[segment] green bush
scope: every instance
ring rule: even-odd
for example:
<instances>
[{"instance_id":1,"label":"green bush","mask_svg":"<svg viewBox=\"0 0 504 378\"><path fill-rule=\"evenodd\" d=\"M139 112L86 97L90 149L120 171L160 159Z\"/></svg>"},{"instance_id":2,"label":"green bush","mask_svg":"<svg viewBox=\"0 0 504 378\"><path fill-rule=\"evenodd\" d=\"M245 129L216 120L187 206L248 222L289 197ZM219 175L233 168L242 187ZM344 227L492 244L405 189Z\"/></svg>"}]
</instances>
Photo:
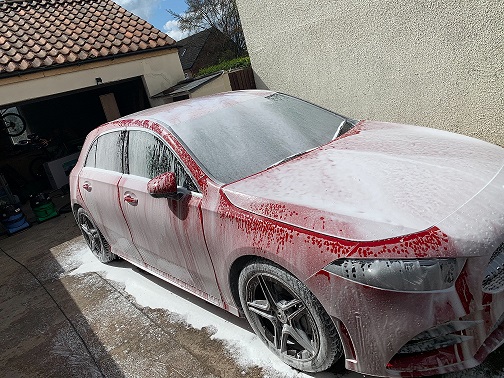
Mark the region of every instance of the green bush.
<instances>
[{"instance_id":1,"label":"green bush","mask_svg":"<svg viewBox=\"0 0 504 378\"><path fill-rule=\"evenodd\" d=\"M196 76L200 76L209 74L223 70L227 71L228 70L240 68L246 68L251 66L249 57L241 57L237 58L219 63L219 64L201 69Z\"/></svg>"}]
</instances>

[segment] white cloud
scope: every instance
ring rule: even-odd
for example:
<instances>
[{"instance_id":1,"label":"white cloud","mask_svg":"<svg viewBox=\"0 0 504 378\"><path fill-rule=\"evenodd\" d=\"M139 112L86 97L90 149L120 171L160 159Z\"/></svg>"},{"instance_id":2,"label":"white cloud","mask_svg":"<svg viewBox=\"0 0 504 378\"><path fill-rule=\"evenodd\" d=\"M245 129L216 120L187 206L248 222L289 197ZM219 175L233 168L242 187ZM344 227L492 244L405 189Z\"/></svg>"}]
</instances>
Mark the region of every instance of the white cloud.
<instances>
[{"instance_id":1,"label":"white cloud","mask_svg":"<svg viewBox=\"0 0 504 378\"><path fill-rule=\"evenodd\" d=\"M124 8L145 20L149 19L157 7L161 0L151 0L147 1L143 0L115 0L115 2Z\"/></svg>"},{"instance_id":2,"label":"white cloud","mask_svg":"<svg viewBox=\"0 0 504 378\"><path fill-rule=\"evenodd\" d=\"M171 20L167 22L166 22L163 27L163 31L169 36L175 40L178 41L185 38L191 34L189 31L181 31L177 20Z\"/></svg>"}]
</instances>

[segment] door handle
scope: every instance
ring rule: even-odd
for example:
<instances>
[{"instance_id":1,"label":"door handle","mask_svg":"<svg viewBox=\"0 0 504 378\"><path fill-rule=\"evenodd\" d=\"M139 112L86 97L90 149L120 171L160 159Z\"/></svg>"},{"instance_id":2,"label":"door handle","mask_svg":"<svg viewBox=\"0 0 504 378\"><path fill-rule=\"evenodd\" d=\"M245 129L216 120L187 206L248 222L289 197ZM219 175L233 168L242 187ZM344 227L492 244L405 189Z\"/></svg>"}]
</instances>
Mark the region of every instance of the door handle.
<instances>
[{"instance_id":1,"label":"door handle","mask_svg":"<svg viewBox=\"0 0 504 378\"><path fill-rule=\"evenodd\" d=\"M82 185L83 189L87 190L85 191L91 192L92 188L92 186L88 183L87 182Z\"/></svg>"},{"instance_id":2,"label":"door handle","mask_svg":"<svg viewBox=\"0 0 504 378\"><path fill-rule=\"evenodd\" d=\"M124 197L124 201L134 206L136 206L138 203L138 199L129 194L126 194Z\"/></svg>"}]
</instances>

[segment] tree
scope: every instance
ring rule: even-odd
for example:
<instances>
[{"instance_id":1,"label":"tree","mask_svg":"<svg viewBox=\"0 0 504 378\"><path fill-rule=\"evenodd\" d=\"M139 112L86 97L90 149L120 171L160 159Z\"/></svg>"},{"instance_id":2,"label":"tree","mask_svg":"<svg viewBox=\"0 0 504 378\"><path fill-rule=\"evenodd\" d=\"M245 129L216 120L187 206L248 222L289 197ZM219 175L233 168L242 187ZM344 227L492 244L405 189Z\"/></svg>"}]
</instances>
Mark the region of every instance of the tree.
<instances>
[{"instance_id":1,"label":"tree","mask_svg":"<svg viewBox=\"0 0 504 378\"><path fill-rule=\"evenodd\" d=\"M195 31L202 30L213 27L219 30L236 44L236 56L238 56L247 49L239 15L235 0L185 0L188 7L186 13L178 14L169 9L168 12L178 21L180 29L184 31Z\"/></svg>"}]
</instances>

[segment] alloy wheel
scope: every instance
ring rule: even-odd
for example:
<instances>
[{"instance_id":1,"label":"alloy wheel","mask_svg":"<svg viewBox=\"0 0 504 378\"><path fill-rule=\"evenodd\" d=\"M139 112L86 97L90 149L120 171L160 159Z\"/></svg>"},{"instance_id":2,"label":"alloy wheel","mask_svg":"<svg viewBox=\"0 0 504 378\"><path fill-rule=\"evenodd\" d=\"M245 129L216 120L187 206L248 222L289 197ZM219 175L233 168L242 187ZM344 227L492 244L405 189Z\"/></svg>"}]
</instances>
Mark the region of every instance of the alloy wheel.
<instances>
[{"instance_id":1,"label":"alloy wheel","mask_svg":"<svg viewBox=\"0 0 504 378\"><path fill-rule=\"evenodd\" d=\"M251 277L247 284L246 291L246 301L249 312L253 314L261 327L260 331L262 335L279 354L283 355L283 358L295 360L301 362L313 359L318 353L320 344L319 337L319 331L315 321L301 298L286 285L274 276L266 273L257 273Z\"/></svg>"},{"instance_id":2,"label":"alloy wheel","mask_svg":"<svg viewBox=\"0 0 504 378\"><path fill-rule=\"evenodd\" d=\"M93 254L98 255L102 252L102 243L101 236L99 231L94 224L88 217L85 213L81 213L79 219L79 225L86 242L93 253Z\"/></svg>"}]
</instances>

